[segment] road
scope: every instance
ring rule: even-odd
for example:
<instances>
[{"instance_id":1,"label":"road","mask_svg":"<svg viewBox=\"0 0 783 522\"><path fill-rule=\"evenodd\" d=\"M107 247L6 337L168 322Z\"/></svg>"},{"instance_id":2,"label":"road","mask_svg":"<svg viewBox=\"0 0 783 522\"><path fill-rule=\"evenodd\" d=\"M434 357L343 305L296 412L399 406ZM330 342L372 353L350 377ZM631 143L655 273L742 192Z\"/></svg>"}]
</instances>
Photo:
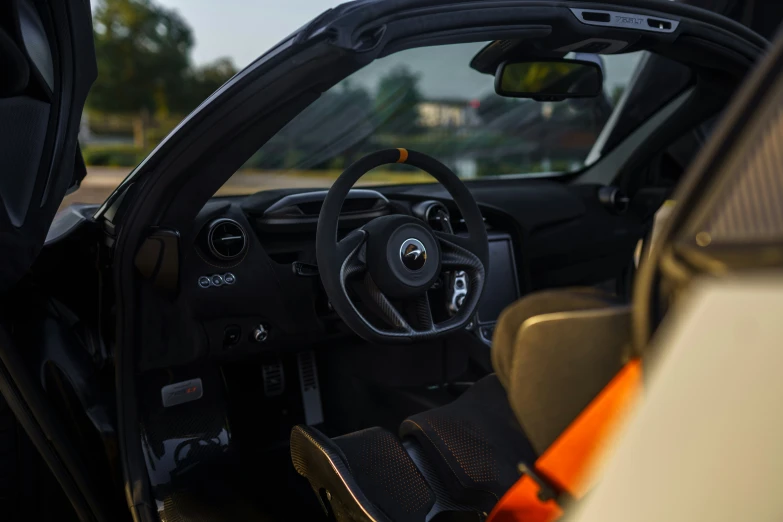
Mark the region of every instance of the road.
<instances>
[{"instance_id":1,"label":"road","mask_svg":"<svg viewBox=\"0 0 783 522\"><path fill-rule=\"evenodd\" d=\"M287 173L283 174L278 171L240 171L229 179L223 187L218 191L217 195L230 195L249 194L265 190L285 188L329 188L340 171L320 173L308 172L303 174ZM88 174L77 191L65 198L61 208L76 203L102 203L128 174L131 168L103 167L88 167ZM365 176L357 185L375 185L387 183L420 182L432 181L432 178L425 174L413 173L386 172L380 171Z\"/></svg>"},{"instance_id":2,"label":"road","mask_svg":"<svg viewBox=\"0 0 783 522\"><path fill-rule=\"evenodd\" d=\"M332 179L327 177L302 177L286 175L275 173L241 173L233 176L220 190L217 194L248 194L264 190L292 187L312 188L327 187L331 185ZM131 168L95 167L88 167L88 174L77 191L66 197L63 203L63 207L75 203L102 203L129 173Z\"/></svg>"}]
</instances>

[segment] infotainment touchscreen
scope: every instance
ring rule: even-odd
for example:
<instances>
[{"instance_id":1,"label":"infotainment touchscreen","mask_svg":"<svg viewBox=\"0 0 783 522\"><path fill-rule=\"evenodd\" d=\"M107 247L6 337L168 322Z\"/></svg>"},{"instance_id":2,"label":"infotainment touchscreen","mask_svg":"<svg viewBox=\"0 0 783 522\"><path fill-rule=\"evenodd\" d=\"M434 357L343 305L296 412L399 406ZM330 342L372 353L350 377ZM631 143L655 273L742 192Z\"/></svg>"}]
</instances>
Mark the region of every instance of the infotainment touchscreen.
<instances>
[{"instance_id":1,"label":"infotainment touchscreen","mask_svg":"<svg viewBox=\"0 0 783 522\"><path fill-rule=\"evenodd\" d=\"M487 280L479 306L478 313L479 322L483 324L495 322L504 308L516 300L519 296L517 277L512 248L512 244L509 238L490 239L489 246L489 272Z\"/></svg>"}]
</instances>

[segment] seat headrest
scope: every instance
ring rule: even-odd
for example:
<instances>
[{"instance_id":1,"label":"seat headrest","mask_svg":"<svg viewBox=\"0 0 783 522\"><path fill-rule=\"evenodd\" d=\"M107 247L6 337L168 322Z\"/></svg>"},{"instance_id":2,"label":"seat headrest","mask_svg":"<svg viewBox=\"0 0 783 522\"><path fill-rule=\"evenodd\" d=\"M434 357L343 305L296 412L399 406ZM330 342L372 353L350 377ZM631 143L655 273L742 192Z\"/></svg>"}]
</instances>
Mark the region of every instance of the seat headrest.
<instances>
[{"instance_id":1,"label":"seat headrest","mask_svg":"<svg viewBox=\"0 0 783 522\"><path fill-rule=\"evenodd\" d=\"M590 288L547 291L529 295L510 306L501 314L493 339L492 362L499 379L506 390L511 407L537 454L543 453L618 372L630 356L631 315L629 306L613 296Z\"/></svg>"}]
</instances>

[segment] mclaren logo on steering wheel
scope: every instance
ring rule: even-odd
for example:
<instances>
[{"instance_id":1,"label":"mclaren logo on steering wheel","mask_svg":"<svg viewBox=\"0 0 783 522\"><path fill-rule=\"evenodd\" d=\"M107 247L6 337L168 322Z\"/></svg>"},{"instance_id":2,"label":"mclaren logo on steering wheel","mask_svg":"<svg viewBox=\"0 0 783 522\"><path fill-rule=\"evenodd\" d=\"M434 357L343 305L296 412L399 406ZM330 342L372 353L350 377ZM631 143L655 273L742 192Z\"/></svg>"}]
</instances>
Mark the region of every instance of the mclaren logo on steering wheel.
<instances>
[{"instance_id":1,"label":"mclaren logo on steering wheel","mask_svg":"<svg viewBox=\"0 0 783 522\"><path fill-rule=\"evenodd\" d=\"M400 249L400 259L405 267L412 271L418 271L426 264L427 255L426 249L420 241L414 238L411 238L404 241Z\"/></svg>"}]
</instances>

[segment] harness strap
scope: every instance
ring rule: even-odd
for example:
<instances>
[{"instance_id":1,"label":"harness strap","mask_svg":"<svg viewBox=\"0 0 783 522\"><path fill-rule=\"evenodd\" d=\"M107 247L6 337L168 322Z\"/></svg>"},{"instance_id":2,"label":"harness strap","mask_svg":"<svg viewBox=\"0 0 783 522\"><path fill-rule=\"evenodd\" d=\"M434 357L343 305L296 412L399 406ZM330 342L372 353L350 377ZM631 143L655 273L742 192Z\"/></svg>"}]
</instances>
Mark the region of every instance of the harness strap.
<instances>
[{"instance_id":1,"label":"harness strap","mask_svg":"<svg viewBox=\"0 0 783 522\"><path fill-rule=\"evenodd\" d=\"M542 455L536 461L533 472L524 473L517 483L503 496L488 517L487 522L549 522L557 520L563 515L562 507L553 496L581 499L592 486L602 458L625 423L642 389L642 374L640 360L634 359L625 365L619 372Z\"/></svg>"}]
</instances>

